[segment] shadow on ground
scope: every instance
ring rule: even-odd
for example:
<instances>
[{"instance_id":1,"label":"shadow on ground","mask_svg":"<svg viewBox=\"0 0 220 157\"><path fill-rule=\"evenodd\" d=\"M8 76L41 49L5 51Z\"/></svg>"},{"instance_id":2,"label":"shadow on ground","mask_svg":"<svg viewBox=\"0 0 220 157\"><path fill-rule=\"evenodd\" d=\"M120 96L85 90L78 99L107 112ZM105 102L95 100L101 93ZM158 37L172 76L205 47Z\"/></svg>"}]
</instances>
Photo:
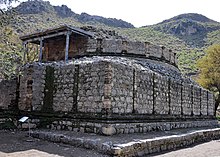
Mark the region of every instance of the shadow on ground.
<instances>
[{"instance_id":1,"label":"shadow on ground","mask_svg":"<svg viewBox=\"0 0 220 157\"><path fill-rule=\"evenodd\" d=\"M58 157L62 156L67 157L102 157L104 156L92 150L88 150L86 149L69 146L69 145L53 143L36 139L35 139L28 137L27 132L15 131L16 132L6 131L0 131L0 156L2 157L6 156L9 157L15 157L13 156L20 157L18 156L27 157L35 157L33 156L40 157Z\"/></svg>"}]
</instances>

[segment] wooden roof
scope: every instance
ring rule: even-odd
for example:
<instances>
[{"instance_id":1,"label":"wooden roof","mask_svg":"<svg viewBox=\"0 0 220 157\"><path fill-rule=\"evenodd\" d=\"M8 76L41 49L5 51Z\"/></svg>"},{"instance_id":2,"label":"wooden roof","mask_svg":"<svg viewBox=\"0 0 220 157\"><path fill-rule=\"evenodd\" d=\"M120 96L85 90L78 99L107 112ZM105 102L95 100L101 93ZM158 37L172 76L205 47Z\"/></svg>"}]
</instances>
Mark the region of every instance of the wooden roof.
<instances>
[{"instance_id":1,"label":"wooden roof","mask_svg":"<svg viewBox=\"0 0 220 157\"><path fill-rule=\"evenodd\" d=\"M94 36L94 34L90 32L86 31L85 31L82 29L66 25L64 25L57 28L54 28L50 29L40 32L38 32L22 36L19 38L23 41L31 42L35 42L41 38L50 38L62 35L65 35L65 33L70 32L84 36L93 38Z\"/></svg>"}]
</instances>

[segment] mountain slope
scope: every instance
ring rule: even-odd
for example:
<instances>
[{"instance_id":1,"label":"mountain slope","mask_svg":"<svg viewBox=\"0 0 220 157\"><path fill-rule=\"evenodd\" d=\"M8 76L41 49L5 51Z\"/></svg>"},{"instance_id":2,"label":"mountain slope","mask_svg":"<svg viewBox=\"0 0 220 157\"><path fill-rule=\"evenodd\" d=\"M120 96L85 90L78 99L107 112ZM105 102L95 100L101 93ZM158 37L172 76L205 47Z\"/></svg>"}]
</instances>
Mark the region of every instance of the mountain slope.
<instances>
[{"instance_id":1,"label":"mountain slope","mask_svg":"<svg viewBox=\"0 0 220 157\"><path fill-rule=\"evenodd\" d=\"M207 22L218 23L215 21L210 19L203 15L195 13L189 13L185 14L182 14L175 16L172 18L165 20L160 23L157 24L162 24L174 21L179 20L185 19L199 22Z\"/></svg>"},{"instance_id":2,"label":"mountain slope","mask_svg":"<svg viewBox=\"0 0 220 157\"><path fill-rule=\"evenodd\" d=\"M76 21L85 24L103 24L112 27L130 28L134 28L135 27L131 24L125 21L119 19L111 18L105 18L101 16L96 16L90 15L86 13L78 14L74 13L71 9L64 5L60 6L53 6L49 3L51 2L40 0L37 0L33 1L29 1L23 2L18 6L15 8L18 13L23 15L38 14L43 14L47 13L52 14L58 18L71 18Z\"/></svg>"},{"instance_id":3,"label":"mountain slope","mask_svg":"<svg viewBox=\"0 0 220 157\"><path fill-rule=\"evenodd\" d=\"M220 23L217 22L206 17L202 15L193 13L188 13L190 14L182 14L169 19L155 25L151 26L150 27L158 31L173 35L182 40L190 47L193 48L201 48L205 46L206 42L207 34L213 31L219 30L220 28Z\"/></svg>"}]
</instances>

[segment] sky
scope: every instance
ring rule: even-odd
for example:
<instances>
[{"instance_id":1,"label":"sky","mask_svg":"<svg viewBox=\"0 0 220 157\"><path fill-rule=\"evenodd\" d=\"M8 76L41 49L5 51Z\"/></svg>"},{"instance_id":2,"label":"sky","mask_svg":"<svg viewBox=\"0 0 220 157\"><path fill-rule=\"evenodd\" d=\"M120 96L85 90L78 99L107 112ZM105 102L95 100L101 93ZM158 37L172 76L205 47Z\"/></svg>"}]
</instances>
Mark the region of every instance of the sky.
<instances>
[{"instance_id":1,"label":"sky","mask_svg":"<svg viewBox=\"0 0 220 157\"><path fill-rule=\"evenodd\" d=\"M98 15L100 16L121 19L133 24L136 27L138 27L155 24L161 22L166 19L168 19L177 15L185 13L198 13L208 17L213 20L220 22L220 0L49 0L52 5L61 5L63 4L68 6L74 12L79 14L85 12L91 15Z\"/></svg>"}]
</instances>

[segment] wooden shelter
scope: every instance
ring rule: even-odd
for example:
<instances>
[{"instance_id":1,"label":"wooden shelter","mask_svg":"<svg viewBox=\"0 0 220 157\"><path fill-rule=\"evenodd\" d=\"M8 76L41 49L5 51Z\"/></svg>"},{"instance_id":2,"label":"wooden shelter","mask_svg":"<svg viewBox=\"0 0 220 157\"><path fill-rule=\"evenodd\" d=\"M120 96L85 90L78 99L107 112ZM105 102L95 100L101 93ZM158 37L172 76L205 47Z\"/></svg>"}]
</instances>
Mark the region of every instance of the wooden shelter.
<instances>
[{"instance_id":1,"label":"wooden shelter","mask_svg":"<svg viewBox=\"0 0 220 157\"><path fill-rule=\"evenodd\" d=\"M79 55L85 52L87 42L88 38L93 38L93 34L89 32L85 31L81 29L65 25L60 27L52 29L49 29L45 31L22 36L19 38L23 41L24 53L24 61L26 61L26 56L28 52L28 50L27 46L29 43L36 44L40 46L39 51L39 62L46 61L54 61L65 60L66 63L70 57L71 58L77 55Z\"/></svg>"}]
</instances>

